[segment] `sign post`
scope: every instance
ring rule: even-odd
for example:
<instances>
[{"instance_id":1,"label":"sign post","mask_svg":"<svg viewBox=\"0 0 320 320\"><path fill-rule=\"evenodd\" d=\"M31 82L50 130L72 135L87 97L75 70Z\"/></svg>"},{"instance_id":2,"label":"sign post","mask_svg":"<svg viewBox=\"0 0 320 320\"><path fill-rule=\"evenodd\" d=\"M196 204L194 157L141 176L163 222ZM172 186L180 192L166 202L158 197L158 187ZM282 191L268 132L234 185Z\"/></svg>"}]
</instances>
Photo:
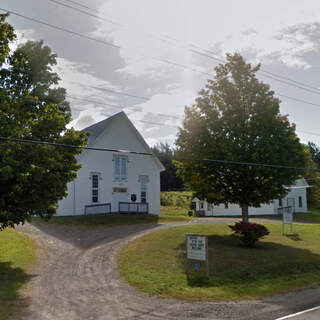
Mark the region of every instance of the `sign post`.
<instances>
[{"instance_id":1,"label":"sign post","mask_svg":"<svg viewBox=\"0 0 320 320\"><path fill-rule=\"evenodd\" d=\"M199 269L200 271L201 262L205 262L206 268L206 275L209 280L210 278L209 270L208 249L208 236L206 235L194 234L186 234L186 247L187 251L186 268L187 277L189 278L190 270L190 264L191 260L196 261L198 262L194 262L194 269L198 271Z\"/></svg>"},{"instance_id":2,"label":"sign post","mask_svg":"<svg viewBox=\"0 0 320 320\"><path fill-rule=\"evenodd\" d=\"M293 233L293 211L291 205L290 207L286 207L282 208L283 222L282 228L283 234L284 236L286 233L286 227L285 229L286 224L289 224L291 227L291 233Z\"/></svg>"}]
</instances>

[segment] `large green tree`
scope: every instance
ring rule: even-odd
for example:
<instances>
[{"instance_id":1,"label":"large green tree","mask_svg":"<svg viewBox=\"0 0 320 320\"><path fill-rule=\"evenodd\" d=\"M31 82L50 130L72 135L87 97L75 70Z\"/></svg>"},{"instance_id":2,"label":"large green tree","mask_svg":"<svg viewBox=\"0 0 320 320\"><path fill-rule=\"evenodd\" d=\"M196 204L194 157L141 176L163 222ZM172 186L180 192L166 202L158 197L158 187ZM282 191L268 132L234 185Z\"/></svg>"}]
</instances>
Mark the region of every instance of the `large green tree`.
<instances>
[{"instance_id":1,"label":"large green tree","mask_svg":"<svg viewBox=\"0 0 320 320\"><path fill-rule=\"evenodd\" d=\"M245 62L240 54L227 55L227 63L215 68L215 78L208 81L205 89L201 90L195 104L185 109L185 118L182 127L179 131L176 142L181 160L179 164L179 174L195 193L198 196L216 204L238 204L242 209L242 215L243 221L248 221L248 206L257 207L272 200L284 196L286 192L283 186L291 184L302 174L302 170L294 169L269 167L257 165L240 165L206 161L199 161L199 159L211 159L285 166L304 167L306 163L306 155L304 149L295 133L295 125L290 124L287 117L279 113L279 99L276 98L268 85L258 80L256 74L260 66L253 67Z\"/></svg>"},{"instance_id":2,"label":"large green tree","mask_svg":"<svg viewBox=\"0 0 320 320\"><path fill-rule=\"evenodd\" d=\"M65 89L58 87L59 76L51 70L56 63L56 57L43 42L28 42L11 52L9 46L15 39L14 29L6 22L6 15L0 15L0 137L45 141L80 146L86 145L86 134L65 127L71 119L71 112L66 97ZM48 146L0 140L0 229L22 223L32 215L36 214L49 217L56 212L57 201L65 196L67 183L76 177L76 173L79 168L75 156L81 152L81 148L65 148L54 146Z\"/></svg>"}]
</instances>

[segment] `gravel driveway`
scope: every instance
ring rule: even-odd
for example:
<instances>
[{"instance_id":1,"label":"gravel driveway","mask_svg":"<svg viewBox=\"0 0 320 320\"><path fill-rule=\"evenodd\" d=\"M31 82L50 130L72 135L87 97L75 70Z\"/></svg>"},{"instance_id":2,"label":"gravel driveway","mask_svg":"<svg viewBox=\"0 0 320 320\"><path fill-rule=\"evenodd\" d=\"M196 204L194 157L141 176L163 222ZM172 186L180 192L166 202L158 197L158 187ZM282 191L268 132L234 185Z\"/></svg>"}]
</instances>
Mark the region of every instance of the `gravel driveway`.
<instances>
[{"instance_id":1,"label":"gravel driveway","mask_svg":"<svg viewBox=\"0 0 320 320\"><path fill-rule=\"evenodd\" d=\"M315 306L320 304L320 288L313 289L302 292L275 296L259 301L246 301L238 303L216 303L184 302L172 299L157 299L138 292L120 280L115 263L115 256L118 250L127 242L138 236L159 228L167 228L179 224L147 225L137 225L108 228L89 229L77 226L71 226L52 224L37 223L20 227L17 229L30 236L38 242L43 249L25 295L30 302L23 315L23 320L71 320L136 319L233 319L245 320L256 319L262 320L267 319L272 320L284 315ZM226 222L222 219L214 222Z\"/></svg>"}]
</instances>

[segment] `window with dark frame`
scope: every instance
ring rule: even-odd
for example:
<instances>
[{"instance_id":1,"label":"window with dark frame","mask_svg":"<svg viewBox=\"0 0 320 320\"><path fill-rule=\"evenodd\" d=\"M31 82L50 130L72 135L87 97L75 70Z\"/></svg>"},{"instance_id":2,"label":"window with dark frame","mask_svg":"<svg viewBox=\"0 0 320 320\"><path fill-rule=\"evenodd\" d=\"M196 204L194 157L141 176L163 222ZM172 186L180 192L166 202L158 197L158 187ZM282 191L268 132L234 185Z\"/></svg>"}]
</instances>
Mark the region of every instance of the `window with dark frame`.
<instances>
[{"instance_id":1,"label":"window with dark frame","mask_svg":"<svg viewBox=\"0 0 320 320\"><path fill-rule=\"evenodd\" d=\"M140 176L140 193L141 191L140 195L141 203L146 203L147 201L147 188L148 176Z\"/></svg>"},{"instance_id":2,"label":"window with dark frame","mask_svg":"<svg viewBox=\"0 0 320 320\"><path fill-rule=\"evenodd\" d=\"M299 207L301 208L303 205L302 201L302 197L300 195L299 198Z\"/></svg>"},{"instance_id":3,"label":"window with dark frame","mask_svg":"<svg viewBox=\"0 0 320 320\"><path fill-rule=\"evenodd\" d=\"M282 199L279 199L279 206L282 207L283 207L283 204Z\"/></svg>"},{"instance_id":4,"label":"window with dark frame","mask_svg":"<svg viewBox=\"0 0 320 320\"><path fill-rule=\"evenodd\" d=\"M92 182L92 203L97 203L99 200L99 175L97 174L92 174L92 178L91 176Z\"/></svg>"}]
</instances>

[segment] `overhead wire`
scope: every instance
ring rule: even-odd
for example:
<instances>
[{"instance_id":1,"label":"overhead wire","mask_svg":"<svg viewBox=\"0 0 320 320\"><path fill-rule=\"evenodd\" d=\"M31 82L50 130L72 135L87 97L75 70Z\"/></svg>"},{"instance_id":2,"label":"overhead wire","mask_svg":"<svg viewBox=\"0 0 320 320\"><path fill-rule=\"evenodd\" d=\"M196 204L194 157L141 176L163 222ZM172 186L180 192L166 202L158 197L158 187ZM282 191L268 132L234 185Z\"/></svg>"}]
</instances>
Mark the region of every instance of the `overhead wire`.
<instances>
[{"instance_id":1,"label":"overhead wire","mask_svg":"<svg viewBox=\"0 0 320 320\"><path fill-rule=\"evenodd\" d=\"M94 8L84 5L83 4L76 1L70 0L64 0L64 1L75 4L79 6L87 9L93 11L98 12L98 10Z\"/></svg>"},{"instance_id":2,"label":"overhead wire","mask_svg":"<svg viewBox=\"0 0 320 320\"><path fill-rule=\"evenodd\" d=\"M27 20L29 20L46 26L54 29L74 35L78 36L78 37L87 39L88 40L94 41L101 44L119 49L121 49L121 47L110 42L82 34L78 32L68 29L64 28L45 22L38 19L32 18L14 11L1 8L0 7L0 11L7 12L13 15L15 15ZM153 60L167 64L172 65L201 74L206 75L212 76L213 74L203 72L185 65L180 64L163 59L155 57L150 57L151 60ZM127 49L125 50L129 51L133 51L129 49Z\"/></svg>"},{"instance_id":3,"label":"overhead wire","mask_svg":"<svg viewBox=\"0 0 320 320\"><path fill-rule=\"evenodd\" d=\"M93 37L87 36L71 30L63 28L41 21L37 19L31 18L13 11L1 8L0 9L2 11L7 12L37 23L42 24L61 31L65 32L94 41L116 48L120 49L120 46L114 44L109 42L98 39ZM199 73L212 76L213 75L184 65L163 59L157 58L152 58L152 59L182 68L190 70ZM148 100L148 98L121 92L116 91L108 88L97 88L100 90L104 90L119 94L141 99ZM301 102L312 105L318 106L316 104L299 99L283 95L281 95L285 98ZM216 58L210 56L210 57L219 61L224 61L224 60ZM309 90L310 92L320 94L320 91L319 93ZM171 125L165 124L166 126L175 127ZM280 81L278 78L274 80ZM319 135L315 133L311 133L311 134ZM165 116L164 113L160 115ZM111 106L117 106L109 104ZM304 89L306 88L298 87ZM203 55L203 53L200 54ZM108 103L103 103L106 104ZM138 120L141 121L143 120Z\"/></svg>"},{"instance_id":4,"label":"overhead wire","mask_svg":"<svg viewBox=\"0 0 320 320\"><path fill-rule=\"evenodd\" d=\"M140 111L136 111L138 112L145 113L157 116L161 116L171 120L174 118L183 121L183 116L182 116L175 114L166 114L149 111L142 110ZM96 103L101 105L105 105L120 109L122 110L128 108L134 108L132 107L128 107L117 105L110 104L102 102L98 102L93 100L87 99L77 98L79 97L67 96L73 99L83 100L87 102ZM168 124L167 123L151 122L147 120L136 119L132 119L132 120L142 122L148 124L156 125L160 126L171 127L176 129L180 128L176 125ZM318 133L307 131L296 129L297 132L299 132L311 135L320 136L320 133ZM108 116L108 114L102 112L103 115ZM80 110L83 111L85 110Z\"/></svg>"},{"instance_id":5,"label":"overhead wire","mask_svg":"<svg viewBox=\"0 0 320 320\"><path fill-rule=\"evenodd\" d=\"M102 44L110 46L119 49L121 47L110 42L105 41L92 37L88 36L63 28L41 21L37 19L31 18L20 14L16 12L1 8L2 11L7 12L37 23L43 24L52 28L65 32L94 41L98 42ZM208 76L213 76L213 74L209 73L184 65L164 59L152 57L151 59L164 63L195 72ZM128 93L117 92L112 90L108 88L99 88L99 90L111 91L117 94L125 95L141 99L148 100L148 98L140 96L127 94ZM316 104L299 99L283 95L281 95L285 98L306 103L312 105L317 105ZM199 54L203 55L220 62L225 62L224 60L210 56L200 52L193 50L190 51L195 52ZM304 88L300 86L292 84L294 86L301 89L306 90L312 93L316 94L320 94L320 92L318 92ZM282 80L266 75L263 76L288 84L286 81ZM57 1L53 0L51 1Z\"/></svg>"},{"instance_id":6,"label":"overhead wire","mask_svg":"<svg viewBox=\"0 0 320 320\"><path fill-rule=\"evenodd\" d=\"M320 94L320 89L316 87L312 86L284 76L262 69L260 69L259 72L262 73L262 76L293 86L297 88L302 89L315 94ZM80 11L81 13L86 14L95 18L106 21L119 26L124 27L130 30L128 27L123 26L123 24L114 21L109 19L104 18L100 16L94 15L83 10L79 10L79 9L72 6L67 5L57 0L47 0L49 1L69 8L76 11ZM195 54L203 56L214 60L218 62L225 63L225 60L193 49L188 48L188 52L189 51ZM188 45L210 53L210 54L217 55L213 52L202 48L193 44ZM163 41L164 39L158 36L153 35L148 32L147 34L159 40ZM179 40L172 38L170 39L178 43ZM179 64L169 62L173 65L179 66ZM207 73L202 73L206 75L212 75ZM292 82L291 85L288 81Z\"/></svg>"},{"instance_id":7,"label":"overhead wire","mask_svg":"<svg viewBox=\"0 0 320 320\"><path fill-rule=\"evenodd\" d=\"M51 146L67 148L79 149L95 151L127 153L132 154L150 156L154 156L154 153L141 152L126 150L117 149L101 148L89 147L72 145L68 144L64 144L51 142L28 139L23 139L7 137L0 136L0 141L5 142L25 143L42 145L45 146ZM292 166L275 164L259 163L255 162L233 161L229 160L213 159L207 158L199 159L185 158L181 157L177 157L176 160L183 161L209 162L216 163L235 165L248 166L257 166L270 168L285 169L290 169L308 171L320 171L320 169L315 168Z\"/></svg>"},{"instance_id":8,"label":"overhead wire","mask_svg":"<svg viewBox=\"0 0 320 320\"><path fill-rule=\"evenodd\" d=\"M79 149L97 151L114 152L125 153L141 155L152 155L152 153L140 152L128 150L124 150L116 149L105 148L89 147L72 145L68 144L56 143L52 142L35 140L29 139L23 139L7 137L0 136L0 141L4 141L20 143L39 144L37 145L53 146L67 148Z\"/></svg>"}]
</instances>

